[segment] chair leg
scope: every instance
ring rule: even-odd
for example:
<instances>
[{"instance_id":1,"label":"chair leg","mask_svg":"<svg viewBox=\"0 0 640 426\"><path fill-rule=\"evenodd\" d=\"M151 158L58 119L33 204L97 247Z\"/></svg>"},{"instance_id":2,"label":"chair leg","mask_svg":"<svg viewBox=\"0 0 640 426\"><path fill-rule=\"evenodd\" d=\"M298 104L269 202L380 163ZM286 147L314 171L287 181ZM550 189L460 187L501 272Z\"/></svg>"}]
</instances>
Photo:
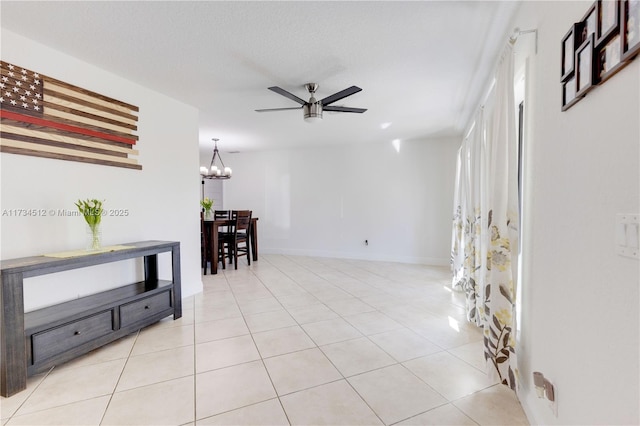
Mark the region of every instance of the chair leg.
<instances>
[{"instance_id":1,"label":"chair leg","mask_svg":"<svg viewBox=\"0 0 640 426\"><path fill-rule=\"evenodd\" d=\"M238 268L238 251L237 244L234 248L233 253L233 258L235 266L235 270L239 269Z\"/></svg>"},{"instance_id":2,"label":"chair leg","mask_svg":"<svg viewBox=\"0 0 640 426\"><path fill-rule=\"evenodd\" d=\"M205 269L204 270L204 275L207 275L207 255L206 248L205 248L202 254L203 260L202 258L201 264L201 268Z\"/></svg>"}]
</instances>

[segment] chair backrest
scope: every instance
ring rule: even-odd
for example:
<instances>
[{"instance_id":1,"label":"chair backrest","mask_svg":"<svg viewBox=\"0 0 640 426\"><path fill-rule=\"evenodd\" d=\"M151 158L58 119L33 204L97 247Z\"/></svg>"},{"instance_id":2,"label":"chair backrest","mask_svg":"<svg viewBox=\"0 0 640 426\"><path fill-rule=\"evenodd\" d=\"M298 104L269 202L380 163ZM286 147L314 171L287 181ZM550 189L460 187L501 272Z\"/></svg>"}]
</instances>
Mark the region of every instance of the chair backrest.
<instances>
[{"instance_id":1,"label":"chair backrest","mask_svg":"<svg viewBox=\"0 0 640 426\"><path fill-rule=\"evenodd\" d=\"M230 215L231 213L231 219L235 220L239 216L248 217L250 218L252 214L252 211L250 210L231 210Z\"/></svg>"},{"instance_id":2,"label":"chair backrest","mask_svg":"<svg viewBox=\"0 0 640 426\"><path fill-rule=\"evenodd\" d=\"M235 222L233 226L235 235L239 235L246 236L251 222L252 210L233 210L231 213L232 220Z\"/></svg>"},{"instance_id":3,"label":"chair backrest","mask_svg":"<svg viewBox=\"0 0 640 426\"><path fill-rule=\"evenodd\" d=\"M230 217L230 211L226 210L215 210L214 213L214 219L229 219Z\"/></svg>"}]
</instances>

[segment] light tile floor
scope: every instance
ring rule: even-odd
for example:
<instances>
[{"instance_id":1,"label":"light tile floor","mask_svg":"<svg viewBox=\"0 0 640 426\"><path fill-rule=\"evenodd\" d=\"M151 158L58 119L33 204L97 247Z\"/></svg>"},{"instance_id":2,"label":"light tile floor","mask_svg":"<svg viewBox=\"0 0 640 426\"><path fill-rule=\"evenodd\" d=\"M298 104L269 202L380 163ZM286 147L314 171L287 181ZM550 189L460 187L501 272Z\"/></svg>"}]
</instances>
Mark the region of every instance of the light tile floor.
<instances>
[{"instance_id":1,"label":"light tile floor","mask_svg":"<svg viewBox=\"0 0 640 426\"><path fill-rule=\"evenodd\" d=\"M27 389L13 397L0 399L2 425L284 425L288 424L327 425L508 425L529 424L513 391L488 380L483 368L481 332L464 321L463 297L449 290L449 268L377 262L273 255L262 255L258 262L203 277L204 292L183 300L183 317L175 322L170 318L29 380Z\"/></svg>"}]
</instances>

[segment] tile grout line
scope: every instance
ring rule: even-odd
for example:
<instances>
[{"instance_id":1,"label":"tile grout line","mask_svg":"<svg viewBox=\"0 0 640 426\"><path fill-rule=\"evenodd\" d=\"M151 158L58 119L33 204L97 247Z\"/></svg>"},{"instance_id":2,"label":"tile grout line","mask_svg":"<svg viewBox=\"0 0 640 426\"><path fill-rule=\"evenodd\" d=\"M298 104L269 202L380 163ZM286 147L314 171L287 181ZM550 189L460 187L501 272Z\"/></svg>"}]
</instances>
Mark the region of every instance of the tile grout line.
<instances>
[{"instance_id":1,"label":"tile grout line","mask_svg":"<svg viewBox=\"0 0 640 426\"><path fill-rule=\"evenodd\" d=\"M99 425L101 425L104 421L104 419L109 408L114 395L116 392L117 387L120 381L128 363L132 352L135 345L138 340L140 334L140 330L136 331L136 336L127 355L126 360L124 364L112 391L110 395L109 394L109 399L100 420Z\"/></svg>"},{"instance_id":2,"label":"tile grout line","mask_svg":"<svg viewBox=\"0 0 640 426\"><path fill-rule=\"evenodd\" d=\"M434 389L427 383L419 377L417 377L414 372L410 370L400 362L398 362L405 370L409 371L409 373L416 377L420 382L422 382L436 393L443 397L443 401L448 401L442 404L420 413L417 413L407 418L409 418L414 417L422 414L444 405L450 404L453 406L461 413L467 418L476 423L471 417L464 412L462 411L453 404L453 401L451 401L447 398L444 397L444 396ZM435 346L440 348L441 350L437 352L440 353L445 352L448 354L455 357L457 359L458 359L466 364L470 365L469 363L450 352L449 349L453 349L451 348L443 348L436 344L432 342L431 343ZM431 341L424 336L424 335L417 333L412 329L404 323L401 320L400 324L401 323L405 329L407 329L413 333L417 334L420 337L428 341ZM483 388L483 389L479 389L471 394L476 393L482 392L485 389L487 389L487 388ZM337 314L340 318L344 319L343 315ZM457 347L464 346L464 344L460 344L462 345L455 346ZM356 298L362 301L361 298L356 296ZM459 398L459 399L467 397L469 395L465 395L464 397ZM365 334L365 337L369 338L369 336ZM336 287L345 290L340 287L340 286ZM382 314L386 315L383 311ZM362 373L358 373L361 374L365 374L364 372ZM433 315L438 315L439 317L438 313ZM491 387L495 385L493 385L488 386ZM384 349L380 348L385 352ZM378 312L382 312L380 311L378 310ZM451 302L448 303L451 304ZM367 302L362 302L365 303ZM385 367L380 367L383 368ZM458 400L457 398L456 401ZM403 420L398 420L401 421Z\"/></svg>"},{"instance_id":3,"label":"tile grout line","mask_svg":"<svg viewBox=\"0 0 640 426\"><path fill-rule=\"evenodd\" d=\"M248 328L253 342L260 356L261 361L264 369L270 381L274 391L277 399L288 423L291 425L291 421L278 392L276 388L270 373L266 365L259 348L255 341L252 330L248 326L248 324L246 324ZM274 297L283 308L290 315L286 309L278 299L274 295ZM253 274L262 284L264 287L264 282L254 273ZM273 294L269 288L265 286L269 292L269 293ZM246 322L246 320L243 313L243 318ZM235 298L235 292L234 295Z\"/></svg>"},{"instance_id":4,"label":"tile grout line","mask_svg":"<svg viewBox=\"0 0 640 426\"><path fill-rule=\"evenodd\" d=\"M451 401L419 377L399 361L369 338L369 335L367 335L358 330L362 335L362 337L346 340L346 341L359 339L363 337L365 338L376 347L389 356L395 363L356 374L346 377L335 365L318 344L318 348L325 356L343 377L343 378L353 390L379 419L384 424L386 424L375 410L369 404L348 379L349 378L367 374L373 371L381 370L388 367L399 365L419 380L444 399L446 402L440 405L408 417L400 420L397 423L416 416L425 413L443 405L449 404ZM386 317L388 316L373 306L369 305L376 310L373 312L378 312L382 314ZM354 326L340 314L336 312L341 318L352 326ZM361 298L350 293L359 301L366 304L360 299ZM405 328L410 329L404 324L398 323ZM342 342L333 342L337 344Z\"/></svg>"},{"instance_id":5,"label":"tile grout line","mask_svg":"<svg viewBox=\"0 0 640 426\"><path fill-rule=\"evenodd\" d=\"M355 393L362 401L380 421L384 425L385 423L379 415L369 404L357 391L353 386L348 379L344 374L327 355L320 345L312 338L308 334L301 324L294 318L294 320L307 336L316 344L316 348L320 351L342 378L334 381L313 386L290 393L286 395L289 395L307 390L313 388L323 386L332 383L340 381L344 381ZM330 307L327 307L331 310L338 315L341 319L349 324L343 317L342 315L336 312ZM363 336L352 339L344 340L346 341L359 339L367 336L361 335ZM330 344L341 343L342 342L334 342ZM354 326L350 324L352 327Z\"/></svg>"},{"instance_id":6,"label":"tile grout line","mask_svg":"<svg viewBox=\"0 0 640 426\"><path fill-rule=\"evenodd\" d=\"M318 343L311 337L300 323L292 315L292 317L298 326L316 346L316 347L323 355L329 362L342 378L337 380L326 383L324 383L307 388L298 390L282 396L286 396L329 384L340 381L345 381L353 390L352 386L342 372L337 367L334 363L326 354L322 349ZM382 420L378 415L360 395L354 390L354 391L377 418L384 424ZM285 410L279 395L278 396L280 402L289 422L291 423ZM331 308L332 307L327 306L327 307L341 318L343 317ZM291 315L286 308L285 309L289 315ZM326 306L326 304L321 301L322 304Z\"/></svg>"},{"instance_id":7,"label":"tile grout line","mask_svg":"<svg viewBox=\"0 0 640 426\"><path fill-rule=\"evenodd\" d=\"M282 402L280 399L281 396L285 396L290 395L301 392L311 389L340 381L345 381L348 385L362 401L371 411L381 422L383 424L385 424L380 417L376 412L368 403L353 387L346 376L342 372L327 355L322 349L318 343L310 336L309 336L307 332L301 324L292 316L293 320L295 321L297 325L305 334L316 346L316 347L323 355L333 367L336 371L343 378L332 381L325 383L323 383L306 388L297 390L284 395L279 395L276 390L276 393L280 402L282 406ZM346 322L353 327L349 322L345 320L343 316L340 313L336 312L330 307L323 302L319 301L324 305L328 307L333 312L338 315L339 318ZM351 339L347 339L343 341L329 343L334 344L352 340L360 339L366 336L356 329L357 331L361 333L361 336L356 338ZM312 348L308 348L300 350L291 352L289 353L301 352L305 350L314 349ZM277 269L281 271L284 275L293 280L290 276L285 273L279 268L276 266ZM291 316L287 308L283 306L286 312ZM284 405L282 407L288 420L288 415L284 409ZM359 298L348 292L353 297L359 300ZM265 364L265 368L267 371L267 375L268 373L271 380L271 378ZM285 354L281 354L276 356L286 355ZM358 374L363 374L367 372L363 372ZM314 275L319 276L315 272ZM278 299L275 295L274 298ZM329 284L332 284L326 280ZM369 371L375 371L375 369ZM297 282L295 283L300 286ZM379 368L384 368L383 366ZM263 361L264 364L264 358ZM318 321L321 322L323 321ZM391 364L394 365L396 364Z\"/></svg>"},{"instance_id":8,"label":"tile grout line","mask_svg":"<svg viewBox=\"0 0 640 426\"><path fill-rule=\"evenodd\" d=\"M197 368L196 361L197 363L196 353L197 346L196 341L196 321L195 302L195 298L190 303L192 303L193 315L193 321L192 325L193 329L193 418L192 422L195 424L197 416L197 373L196 375ZM203 284L203 294L204 292L204 282Z\"/></svg>"},{"instance_id":9,"label":"tile grout line","mask_svg":"<svg viewBox=\"0 0 640 426\"><path fill-rule=\"evenodd\" d=\"M44 381L51 373L54 370L55 366L51 366L47 371L42 378L34 388L28 395L22 403L20 403L16 409L12 414L12 415L7 418L7 423L9 423L9 421L15 417L21 417L16 415L19 411L26 403L32 396L37 389L41 386ZM42 411L44 410L37 410L39 411L35 411L35 412ZM32 413L28 413L26 414L30 414ZM1 397L4 398L6 397Z\"/></svg>"},{"instance_id":10,"label":"tile grout line","mask_svg":"<svg viewBox=\"0 0 640 426\"><path fill-rule=\"evenodd\" d=\"M481 391L495 385L490 385L488 386L473 392L471 394L465 395L455 400L451 400L434 388L428 383L416 374L410 369L403 364L409 360L400 362L396 365L401 365L404 369L410 373L419 380L426 385L436 393L442 397L447 403L442 404L420 413L411 416L394 423L398 423L403 421L420 415L428 412L442 406L450 404L454 406L453 402L466 397L473 394ZM450 348L443 348L428 339L420 334L416 333L417 334L426 340L437 346L443 349L435 354L445 352L459 359L469 365L471 365L448 351ZM475 423L475 420L470 417L460 410L463 414ZM405 324L401 324L406 328L414 332L410 327ZM413 359L423 358L421 357L417 357ZM471 367L476 368L472 364ZM377 344L376 343L372 341L373 344ZM369 338L368 334L366 337ZM385 350L380 347L383 351ZM459 345L458 347L463 345ZM433 314L436 315L438 314ZM428 356L430 355L425 355ZM381 367L384 368L386 367Z\"/></svg>"},{"instance_id":11,"label":"tile grout line","mask_svg":"<svg viewBox=\"0 0 640 426\"><path fill-rule=\"evenodd\" d=\"M277 398L280 405L289 425L291 425L291 422L287 413L283 405L270 373L267 368L259 348L256 342L252 332L246 320L244 313L240 310L244 322L248 330L255 348L258 353L262 365L268 377L275 395L275 398ZM230 284L229 285L230 289L233 296L236 304L239 307L238 301L234 291ZM252 270L251 274L257 278L264 287L264 285L262 281ZM273 296L273 294L268 288L268 290ZM266 401L261 401L257 403L265 402ZM226 278L226 274L225 272L225 280Z\"/></svg>"},{"instance_id":12,"label":"tile grout line","mask_svg":"<svg viewBox=\"0 0 640 426\"><path fill-rule=\"evenodd\" d=\"M479 393L489 388L496 386L495 384L477 390L468 395L466 395L455 400L450 400L441 394L433 388L427 383L419 377L418 377L410 370L400 362L397 362L406 370L415 377L437 393L447 402L420 413L415 414L407 418L415 417L442 406L445 405L450 404L454 407L467 418L477 424L475 420L466 413L459 409L454 403L454 401L458 401L460 399L465 398L472 394ZM474 366L465 360L450 352L450 350L459 347L467 345L465 344L460 344L454 347L450 348L446 348L436 344L432 342L423 335L417 332L408 326L407 326L405 321L400 321L403 327L414 333L420 337L428 341L440 349L437 353L441 353L445 352L450 355L470 366L476 369ZM458 305L452 302L446 302L450 305L455 305L456 306ZM362 301L360 297L354 296L365 304L366 302ZM436 313L432 313L432 315L440 316L440 314ZM338 288L343 290L349 293L349 292L343 289L338 285L337 289ZM338 314L340 318L345 319L342 315ZM382 312L380 311L376 308L377 312ZM370 338L366 334L365 337ZM382 314L386 315L383 311ZM413 303L412 306L416 306ZM466 344L474 343L470 342ZM384 349L380 348L385 352ZM416 359L415 357L411 359ZM406 362L410 360L406 360ZM364 373L359 374L365 374Z\"/></svg>"}]
</instances>

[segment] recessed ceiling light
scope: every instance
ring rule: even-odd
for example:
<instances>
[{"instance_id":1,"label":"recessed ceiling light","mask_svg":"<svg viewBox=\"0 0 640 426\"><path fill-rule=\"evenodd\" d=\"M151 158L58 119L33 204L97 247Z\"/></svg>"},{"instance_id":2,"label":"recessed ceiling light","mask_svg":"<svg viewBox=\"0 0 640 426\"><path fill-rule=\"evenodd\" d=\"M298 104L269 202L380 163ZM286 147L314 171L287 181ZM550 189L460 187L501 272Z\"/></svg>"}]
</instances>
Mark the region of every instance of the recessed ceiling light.
<instances>
[{"instance_id":1,"label":"recessed ceiling light","mask_svg":"<svg viewBox=\"0 0 640 426\"><path fill-rule=\"evenodd\" d=\"M390 122L385 122L380 125L381 129L386 129L390 126L391 126L392 123Z\"/></svg>"},{"instance_id":2,"label":"recessed ceiling light","mask_svg":"<svg viewBox=\"0 0 640 426\"><path fill-rule=\"evenodd\" d=\"M400 139L394 139L392 142L393 145L397 152L399 152L400 148L400 143L401 143Z\"/></svg>"}]
</instances>

